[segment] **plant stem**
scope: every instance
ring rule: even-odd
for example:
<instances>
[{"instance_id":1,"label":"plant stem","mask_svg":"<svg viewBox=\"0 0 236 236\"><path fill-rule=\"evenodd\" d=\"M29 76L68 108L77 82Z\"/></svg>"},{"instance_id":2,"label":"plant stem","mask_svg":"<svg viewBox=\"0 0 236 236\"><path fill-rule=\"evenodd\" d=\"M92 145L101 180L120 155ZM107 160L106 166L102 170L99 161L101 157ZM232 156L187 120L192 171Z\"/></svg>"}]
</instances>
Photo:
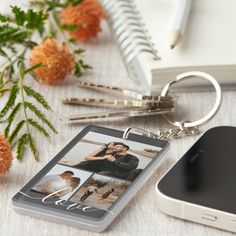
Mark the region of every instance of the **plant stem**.
<instances>
[{"instance_id":1,"label":"plant stem","mask_svg":"<svg viewBox=\"0 0 236 236\"><path fill-rule=\"evenodd\" d=\"M51 13L49 15L49 21L51 21L52 25L56 27L58 30L60 34L62 39L67 42L67 45L70 51L73 52L74 50L65 33L61 28L58 22L58 20L55 12Z\"/></svg>"},{"instance_id":2,"label":"plant stem","mask_svg":"<svg viewBox=\"0 0 236 236\"><path fill-rule=\"evenodd\" d=\"M25 55L27 48L25 48L21 50L14 58L11 62L6 62L5 65L4 63L0 69L1 73L2 72L8 67L12 65L14 65L15 62L21 57Z\"/></svg>"},{"instance_id":3,"label":"plant stem","mask_svg":"<svg viewBox=\"0 0 236 236\"><path fill-rule=\"evenodd\" d=\"M20 94L22 102L23 108L25 119L27 130L28 137L29 137L30 131L28 120L28 118L25 104L25 100L24 93L23 84L24 76L22 72L23 70L22 71L20 67L19 69L19 82ZM22 65L19 66L21 67Z\"/></svg>"},{"instance_id":4,"label":"plant stem","mask_svg":"<svg viewBox=\"0 0 236 236\"><path fill-rule=\"evenodd\" d=\"M22 57L24 57L25 54L27 50L27 48L23 48L18 54L16 54L13 60L9 62L8 60L5 64L4 63L0 69L0 73L2 73L2 80L0 82L0 97L2 97L3 96L5 92L9 91L10 90L5 88L5 87L10 81L11 83L11 78L10 73L8 69L9 68L14 65L17 61L18 60Z\"/></svg>"}]
</instances>

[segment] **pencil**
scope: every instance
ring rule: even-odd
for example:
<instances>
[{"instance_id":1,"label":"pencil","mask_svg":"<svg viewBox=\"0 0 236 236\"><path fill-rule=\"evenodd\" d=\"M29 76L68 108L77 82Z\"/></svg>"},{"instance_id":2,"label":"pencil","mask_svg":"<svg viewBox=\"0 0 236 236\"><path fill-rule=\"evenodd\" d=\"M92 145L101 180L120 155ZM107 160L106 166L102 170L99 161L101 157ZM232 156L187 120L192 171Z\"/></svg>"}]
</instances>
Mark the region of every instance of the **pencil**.
<instances>
[{"instance_id":1,"label":"pencil","mask_svg":"<svg viewBox=\"0 0 236 236\"><path fill-rule=\"evenodd\" d=\"M174 49L176 45L180 43L181 39L182 39L185 28L188 18L192 2L192 0L178 0L178 1L176 5L173 23L172 24L170 32L170 48L173 49Z\"/></svg>"}]
</instances>

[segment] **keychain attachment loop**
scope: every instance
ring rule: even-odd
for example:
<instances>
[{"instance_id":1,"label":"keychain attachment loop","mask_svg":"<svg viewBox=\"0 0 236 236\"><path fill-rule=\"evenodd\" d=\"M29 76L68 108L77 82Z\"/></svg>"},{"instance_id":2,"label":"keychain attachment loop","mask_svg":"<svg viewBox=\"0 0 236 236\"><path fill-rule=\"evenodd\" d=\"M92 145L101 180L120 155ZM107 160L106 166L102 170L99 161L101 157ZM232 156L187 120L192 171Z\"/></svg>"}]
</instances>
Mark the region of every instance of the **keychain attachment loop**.
<instances>
[{"instance_id":1,"label":"keychain attachment loop","mask_svg":"<svg viewBox=\"0 0 236 236\"><path fill-rule=\"evenodd\" d=\"M128 136L130 133L132 129L134 132L140 133L145 136L150 137L151 137L151 136L150 132L149 132L144 129L137 127L129 127L124 131L123 136L122 138L124 139L128 139Z\"/></svg>"},{"instance_id":2,"label":"keychain attachment loop","mask_svg":"<svg viewBox=\"0 0 236 236\"><path fill-rule=\"evenodd\" d=\"M196 121L192 122L187 121L185 122L173 121L169 120L166 115L163 115L164 117L167 121L168 122L174 126L178 127L189 128L197 127L205 123L214 117L218 110L221 104L222 96L222 92L219 84L215 78L208 74L203 72L197 71L193 71L189 72L183 73L177 76L176 79L164 86L164 87L161 93L161 96L164 97L168 95L170 88L173 84L177 83L183 80L195 78L199 78L204 79L208 81L210 81L214 88L216 93L216 98L215 103L211 110L202 118Z\"/></svg>"},{"instance_id":3,"label":"keychain attachment loop","mask_svg":"<svg viewBox=\"0 0 236 236\"><path fill-rule=\"evenodd\" d=\"M149 132L144 129L135 127L130 127L126 129L123 135L123 139L127 139L131 131L131 130L137 133L141 133L143 135L148 137L155 138L163 140L168 140L172 138L178 138L185 135L188 136L199 134L199 129L198 127L213 118L217 112L221 104L222 96L222 92L220 86L214 77L206 73L197 71L183 73L177 76L175 80L167 84L163 89L161 93L161 97L167 96L169 92L170 86L180 81L188 79L195 77L199 77L206 80L210 81L214 87L216 92L216 99L215 103L213 107L209 112L209 113L202 118L198 120L193 122L189 121L170 121L165 114L163 115L167 122L171 124L176 127L166 130L158 130L157 133Z\"/></svg>"},{"instance_id":4,"label":"keychain attachment loop","mask_svg":"<svg viewBox=\"0 0 236 236\"><path fill-rule=\"evenodd\" d=\"M136 127L129 127L124 131L122 139L128 139L128 137L131 132L138 133L147 137L160 139L161 140L168 140L172 138L178 138L184 135L188 136L192 136L200 133L198 127L194 127L186 128L177 127L166 130L158 130L157 133L149 132L144 129Z\"/></svg>"}]
</instances>

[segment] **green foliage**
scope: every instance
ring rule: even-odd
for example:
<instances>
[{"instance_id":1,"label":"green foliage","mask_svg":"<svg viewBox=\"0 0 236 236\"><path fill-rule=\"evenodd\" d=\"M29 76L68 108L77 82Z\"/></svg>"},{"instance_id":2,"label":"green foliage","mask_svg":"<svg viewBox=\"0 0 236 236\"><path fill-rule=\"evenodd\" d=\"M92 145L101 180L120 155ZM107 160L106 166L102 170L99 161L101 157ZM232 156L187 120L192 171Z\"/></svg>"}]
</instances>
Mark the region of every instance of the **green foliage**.
<instances>
[{"instance_id":1,"label":"green foliage","mask_svg":"<svg viewBox=\"0 0 236 236\"><path fill-rule=\"evenodd\" d=\"M38 30L38 32L42 33L44 28L44 22L47 18L49 16L42 11L39 11L37 12L32 9L28 9L27 11L24 11L20 8L16 6L12 6L12 11L14 14L17 25L26 27L26 29L34 30Z\"/></svg>"},{"instance_id":2,"label":"green foliage","mask_svg":"<svg viewBox=\"0 0 236 236\"><path fill-rule=\"evenodd\" d=\"M15 128L11 134L8 139L8 141L12 144L15 139L19 133L20 131L23 127L26 121L24 120L20 120L22 121L18 122Z\"/></svg>"},{"instance_id":3,"label":"green foliage","mask_svg":"<svg viewBox=\"0 0 236 236\"><path fill-rule=\"evenodd\" d=\"M36 64L33 66L29 68L24 71L24 75L33 73L33 71L37 68L38 68L42 66L42 63L37 63L39 64Z\"/></svg>"},{"instance_id":4,"label":"green foliage","mask_svg":"<svg viewBox=\"0 0 236 236\"><path fill-rule=\"evenodd\" d=\"M81 76L82 70L80 63L76 62L75 67L74 75L75 74L77 76Z\"/></svg>"},{"instance_id":5,"label":"green foliage","mask_svg":"<svg viewBox=\"0 0 236 236\"><path fill-rule=\"evenodd\" d=\"M78 28L78 26L76 25L70 25L62 24L61 26L60 24L60 28L63 30L70 31L72 32L77 30Z\"/></svg>"},{"instance_id":6,"label":"green foliage","mask_svg":"<svg viewBox=\"0 0 236 236\"><path fill-rule=\"evenodd\" d=\"M66 0L65 5L67 6L72 5L70 6L74 6L78 5L84 1L82 0Z\"/></svg>"},{"instance_id":7,"label":"green foliage","mask_svg":"<svg viewBox=\"0 0 236 236\"><path fill-rule=\"evenodd\" d=\"M3 86L4 84L4 74L1 70L0 72L0 86Z\"/></svg>"},{"instance_id":8,"label":"green foliage","mask_svg":"<svg viewBox=\"0 0 236 236\"><path fill-rule=\"evenodd\" d=\"M14 119L22 106L22 104L20 101L14 108L11 112L8 118L7 119L7 125L4 131L4 134L6 138L8 138L11 126L14 120Z\"/></svg>"},{"instance_id":9,"label":"green foliage","mask_svg":"<svg viewBox=\"0 0 236 236\"><path fill-rule=\"evenodd\" d=\"M6 66L0 73L0 87L4 88L4 86L6 86L12 79L14 75L15 70L13 65L11 61L10 65Z\"/></svg>"},{"instance_id":10,"label":"green foliage","mask_svg":"<svg viewBox=\"0 0 236 236\"><path fill-rule=\"evenodd\" d=\"M85 52L85 49L79 48L74 50L74 54L80 55Z\"/></svg>"},{"instance_id":11,"label":"green foliage","mask_svg":"<svg viewBox=\"0 0 236 236\"><path fill-rule=\"evenodd\" d=\"M0 54L8 59L7 53L4 51L4 47L11 50L14 53L16 53L15 45L19 45L31 48L37 44L30 39L35 29L42 34L44 30L44 23L47 18L47 14L42 11L37 12L31 9L24 11L15 5L12 9L13 17L11 18L8 16L0 15L0 22L3 22L0 26Z\"/></svg>"},{"instance_id":12,"label":"green foliage","mask_svg":"<svg viewBox=\"0 0 236 236\"><path fill-rule=\"evenodd\" d=\"M13 82L8 99L4 107L0 112L1 119L7 117L6 121L7 125L4 131L5 136L12 145L16 143L16 158L20 160L22 157L25 149L27 145L28 145L35 159L38 160L38 153L32 134L31 128L35 129L42 135L47 138L49 138L49 134L47 130L35 119L37 118L43 123L50 129L54 132L58 132L40 109L30 101L26 101L26 97L33 98L36 103L41 105L45 110L51 110L49 105L43 96L32 88L23 84L24 76L27 74L31 73L31 71L39 66L39 65L30 68L26 68L24 62L20 58L17 62L18 66L19 80ZM23 111L24 118L19 121L14 127L13 124L16 120L17 114L21 111ZM35 114L36 118L29 117L28 110L29 110ZM21 99L21 101L14 105L17 98ZM7 116L8 113L10 114Z\"/></svg>"},{"instance_id":13,"label":"green foliage","mask_svg":"<svg viewBox=\"0 0 236 236\"><path fill-rule=\"evenodd\" d=\"M30 118L28 118L28 121L30 125L36 129L42 134L46 137L49 138L50 136L44 127L43 127L36 121Z\"/></svg>"},{"instance_id":14,"label":"green foliage","mask_svg":"<svg viewBox=\"0 0 236 236\"><path fill-rule=\"evenodd\" d=\"M8 24L9 23L5 23L0 25L0 48L3 49L3 47L9 47L12 45L19 44L24 46L30 43L29 37L33 34L30 31L17 26Z\"/></svg>"},{"instance_id":15,"label":"green foliage","mask_svg":"<svg viewBox=\"0 0 236 236\"><path fill-rule=\"evenodd\" d=\"M7 22L11 21L10 17L5 15L0 14L0 22Z\"/></svg>"},{"instance_id":16,"label":"green foliage","mask_svg":"<svg viewBox=\"0 0 236 236\"><path fill-rule=\"evenodd\" d=\"M41 7L45 7L45 6L47 7L47 11L50 11L55 9L56 8L62 8L66 5L63 3L61 3L57 1L53 0L45 0L43 1L34 1L33 0L32 5L35 5Z\"/></svg>"},{"instance_id":17,"label":"green foliage","mask_svg":"<svg viewBox=\"0 0 236 236\"><path fill-rule=\"evenodd\" d=\"M48 103L41 94L32 89L31 87L24 85L23 87L25 92L27 95L28 96L32 97L46 109L49 110L51 110L51 108Z\"/></svg>"},{"instance_id":18,"label":"green foliage","mask_svg":"<svg viewBox=\"0 0 236 236\"><path fill-rule=\"evenodd\" d=\"M33 113L44 123L53 131L56 133L57 133L56 129L54 127L51 123L45 116L34 104L27 102L24 103L24 104L26 108L27 108Z\"/></svg>"},{"instance_id":19,"label":"green foliage","mask_svg":"<svg viewBox=\"0 0 236 236\"><path fill-rule=\"evenodd\" d=\"M77 44L77 41L73 38L69 38L68 41L68 43L75 44Z\"/></svg>"},{"instance_id":20,"label":"green foliage","mask_svg":"<svg viewBox=\"0 0 236 236\"><path fill-rule=\"evenodd\" d=\"M75 63L75 67L74 74L77 76L81 76L82 72L87 69L91 69L93 68L89 65L85 64L83 60L81 59Z\"/></svg>"},{"instance_id":21,"label":"green foliage","mask_svg":"<svg viewBox=\"0 0 236 236\"><path fill-rule=\"evenodd\" d=\"M83 69L83 70L87 69L91 69L93 68L89 65L84 63L85 62L81 59L78 61Z\"/></svg>"},{"instance_id":22,"label":"green foliage","mask_svg":"<svg viewBox=\"0 0 236 236\"><path fill-rule=\"evenodd\" d=\"M18 82L19 81L14 81L12 88L11 88L9 96L7 101L5 105L0 112L0 119L4 117L13 106L14 106L17 95L19 91Z\"/></svg>"},{"instance_id":23,"label":"green foliage","mask_svg":"<svg viewBox=\"0 0 236 236\"><path fill-rule=\"evenodd\" d=\"M6 92L10 91L10 89L5 86L8 84L9 80L5 80L5 72L3 71L1 72L0 73L0 97L4 95Z\"/></svg>"},{"instance_id":24,"label":"green foliage","mask_svg":"<svg viewBox=\"0 0 236 236\"><path fill-rule=\"evenodd\" d=\"M39 33L43 39L49 36L45 30L46 20L52 27L50 33L55 37L57 31L62 32L63 36L65 31L72 31L76 30L78 26L74 25L61 25L58 15L59 13L58 8L64 8L68 6L76 6L84 0L67 0L61 1L49 0L39 1L31 3L39 6L40 10L36 10L32 9L24 10L16 6L12 6L12 14L8 15L0 14L0 56L5 58L7 62L0 70L0 97L8 92L8 98L0 111L0 122L4 120L6 123L4 133L9 142L16 147L16 158L21 160L27 146L31 151L35 159L38 160L38 153L33 134L35 130L45 138L49 138L50 134L49 130L55 133L58 133L50 120L46 116L44 110L52 110L48 103L42 95L31 87L24 84L24 79L26 75L30 76L37 79L33 71L42 65L38 64L30 68L25 68L26 55L37 43L32 40L34 34ZM85 69L91 69L89 65L85 64L81 57L84 51L83 49L70 50L74 55L79 57L75 69L75 74L80 76ZM64 41L68 44L76 44L76 40L65 37ZM23 49L19 52L19 46ZM47 17L50 13L51 18Z\"/></svg>"},{"instance_id":25,"label":"green foliage","mask_svg":"<svg viewBox=\"0 0 236 236\"><path fill-rule=\"evenodd\" d=\"M28 142L31 151L35 159L36 160L38 161L39 160L38 153L34 140L31 134L29 133L24 133L19 139L17 143L16 152L16 158L19 160L21 160L24 153L25 147L26 149L26 145Z\"/></svg>"},{"instance_id":26,"label":"green foliage","mask_svg":"<svg viewBox=\"0 0 236 236\"><path fill-rule=\"evenodd\" d=\"M30 149L36 161L37 160L38 161L39 160L38 156L38 152L36 148L35 143L31 134L29 132L28 136L29 140Z\"/></svg>"},{"instance_id":27,"label":"green foliage","mask_svg":"<svg viewBox=\"0 0 236 236\"><path fill-rule=\"evenodd\" d=\"M21 160L22 157L24 152L26 141L27 143L28 138L28 134L26 133L22 135L18 141L16 149L16 158L19 160Z\"/></svg>"},{"instance_id":28,"label":"green foliage","mask_svg":"<svg viewBox=\"0 0 236 236\"><path fill-rule=\"evenodd\" d=\"M74 6L78 5L84 1L82 0L66 0L62 2L53 0L45 0L43 1L35 1L34 0L33 5L37 5L41 7L46 6L47 6L47 10L49 11L53 10L57 8L64 8L68 6Z\"/></svg>"},{"instance_id":29,"label":"green foliage","mask_svg":"<svg viewBox=\"0 0 236 236\"><path fill-rule=\"evenodd\" d=\"M1 97L7 92L9 92L9 89L7 89L3 88L0 84L0 97Z\"/></svg>"}]
</instances>

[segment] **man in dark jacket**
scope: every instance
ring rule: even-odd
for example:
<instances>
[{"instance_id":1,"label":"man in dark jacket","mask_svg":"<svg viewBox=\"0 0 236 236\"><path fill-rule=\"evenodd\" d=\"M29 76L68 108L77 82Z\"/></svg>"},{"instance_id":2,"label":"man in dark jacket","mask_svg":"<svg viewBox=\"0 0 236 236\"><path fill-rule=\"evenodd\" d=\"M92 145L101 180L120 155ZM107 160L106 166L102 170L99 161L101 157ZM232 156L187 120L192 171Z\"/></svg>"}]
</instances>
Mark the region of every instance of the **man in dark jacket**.
<instances>
[{"instance_id":1,"label":"man in dark jacket","mask_svg":"<svg viewBox=\"0 0 236 236\"><path fill-rule=\"evenodd\" d=\"M138 166L139 160L138 158L126 152L129 150L129 146L125 145L126 144L119 142L115 142L117 143L113 143L112 149L108 152L103 149L96 150L86 157L86 161L83 161L76 165L74 167L85 170L97 172L101 174L122 178L126 179L131 171L135 170Z\"/></svg>"}]
</instances>

